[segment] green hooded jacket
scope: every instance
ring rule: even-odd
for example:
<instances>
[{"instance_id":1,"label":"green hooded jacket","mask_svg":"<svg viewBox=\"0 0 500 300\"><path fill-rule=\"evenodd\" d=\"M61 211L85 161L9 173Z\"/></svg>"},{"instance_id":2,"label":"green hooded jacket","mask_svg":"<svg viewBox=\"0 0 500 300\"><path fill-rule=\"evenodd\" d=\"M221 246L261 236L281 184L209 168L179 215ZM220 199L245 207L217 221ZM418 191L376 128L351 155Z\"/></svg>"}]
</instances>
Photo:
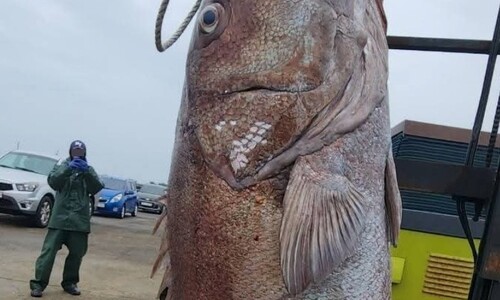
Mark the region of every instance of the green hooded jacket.
<instances>
[{"instance_id":1,"label":"green hooded jacket","mask_svg":"<svg viewBox=\"0 0 500 300\"><path fill-rule=\"evenodd\" d=\"M102 189L103 185L100 181L98 176L93 168L89 166L89 170L84 172L73 169L69 167L70 160L69 158L60 164L55 166L48 177L48 184L56 191L56 195L52 212L48 227L52 229L58 229L71 231L90 232L90 195L94 195Z\"/></svg>"}]
</instances>

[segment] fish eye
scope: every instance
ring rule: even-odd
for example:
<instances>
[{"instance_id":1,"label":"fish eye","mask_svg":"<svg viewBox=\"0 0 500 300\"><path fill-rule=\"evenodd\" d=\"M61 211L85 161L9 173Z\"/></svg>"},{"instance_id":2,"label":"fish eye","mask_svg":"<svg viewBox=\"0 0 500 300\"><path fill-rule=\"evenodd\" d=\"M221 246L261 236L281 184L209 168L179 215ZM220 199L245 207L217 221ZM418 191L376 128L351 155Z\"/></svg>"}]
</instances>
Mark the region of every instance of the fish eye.
<instances>
[{"instance_id":1,"label":"fish eye","mask_svg":"<svg viewBox=\"0 0 500 300\"><path fill-rule=\"evenodd\" d=\"M203 24L207 26L210 26L216 23L216 17L217 17L214 11L212 10L208 10L204 13L203 18Z\"/></svg>"},{"instance_id":2,"label":"fish eye","mask_svg":"<svg viewBox=\"0 0 500 300\"><path fill-rule=\"evenodd\" d=\"M219 22L219 12L223 10L222 6L218 3L214 3L205 7L200 14L199 24L200 28L203 32L208 34L214 32Z\"/></svg>"}]
</instances>

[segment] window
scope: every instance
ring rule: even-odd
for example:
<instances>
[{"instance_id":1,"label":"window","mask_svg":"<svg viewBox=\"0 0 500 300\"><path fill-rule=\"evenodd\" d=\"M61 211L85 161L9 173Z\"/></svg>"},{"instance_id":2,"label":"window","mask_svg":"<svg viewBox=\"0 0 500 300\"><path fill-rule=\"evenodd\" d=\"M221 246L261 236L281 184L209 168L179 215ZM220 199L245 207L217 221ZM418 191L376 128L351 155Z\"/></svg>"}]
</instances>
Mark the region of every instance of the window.
<instances>
[{"instance_id":1,"label":"window","mask_svg":"<svg viewBox=\"0 0 500 300\"><path fill-rule=\"evenodd\" d=\"M11 152L0 158L0 166L8 168L17 169L40 174L48 176L51 171L57 163L57 160L47 157L31 154L23 153Z\"/></svg>"},{"instance_id":2,"label":"window","mask_svg":"<svg viewBox=\"0 0 500 300\"><path fill-rule=\"evenodd\" d=\"M166 187L154 185L143 185L140 191L140 192L150 194L159 195L163 195Z\"/></svg>"},{"instance_id":3,"label":"window","mask_svg":"<svg viewBox=\"0 0 500 300\"><path fill-rule=\"evenodd\" d=\"M132 191L136 192L137 190L135 183L132 181L130 181L130 183L131 191Z\"/></svg>"},{"instance_id":4,"label":"window","mask_svg":"<svg viewBox=\"0 0 500 300\"><path fill-rule=\"evenodd\" d=\"M124 180L108 177L101 177L101 179L103 183L105 188L108 189L122 191L126 191L128 186L127 182Z\"/></svg>"}]
</instances>

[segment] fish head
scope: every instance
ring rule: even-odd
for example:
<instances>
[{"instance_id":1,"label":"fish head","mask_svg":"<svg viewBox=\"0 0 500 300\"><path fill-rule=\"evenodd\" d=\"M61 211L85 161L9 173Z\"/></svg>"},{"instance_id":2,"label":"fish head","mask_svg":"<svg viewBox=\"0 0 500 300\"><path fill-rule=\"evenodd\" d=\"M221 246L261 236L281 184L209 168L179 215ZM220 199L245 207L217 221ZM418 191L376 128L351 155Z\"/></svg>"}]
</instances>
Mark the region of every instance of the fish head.
<instances>
[{"instance_id":1,"label":"fish head","mask_svg":"<svg viewBox=\"0 0 500 300\"><path fill-rule=\"evenodd\" d=\"M352 73L355 58L360 56L366 40L366 33L345 14L357 14L349 1L302 0L209 0L203 2L197 17L187 60L186 79L188 115L189 121L193 126L205 160L217 174L227 181L231 186L236 187L245 179L253 176L274 157L287 149L300 138L319 112L341 95Z\"/></svg>"}]
</instances>

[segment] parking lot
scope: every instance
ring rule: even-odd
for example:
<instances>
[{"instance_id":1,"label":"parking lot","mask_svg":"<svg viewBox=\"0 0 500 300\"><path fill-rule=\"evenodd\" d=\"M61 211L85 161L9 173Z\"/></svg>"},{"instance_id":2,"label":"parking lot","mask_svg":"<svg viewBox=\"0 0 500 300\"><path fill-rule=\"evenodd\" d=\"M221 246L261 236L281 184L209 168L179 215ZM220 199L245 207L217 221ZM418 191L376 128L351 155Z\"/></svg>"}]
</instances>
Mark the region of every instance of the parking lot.
<instances>
[{"instance_id":1,"label":"parking lot","mask_svg":"<svg viewBox=\"0 0 500 300\"><path fill-rule=\"evenodd\" d=\"M110 217L92 216L92 232L89 238L89 246L88 253L84 258L80 273L80 281L79 286L83 294L76 299L155 299L157 290L161 281L161 272L152 279L149 278L152 265L155 259L160 240L157 236L153 236L151 232L158 215L144 213L140 213L136 218L128 216L122 220ZM30 299L29 280L34 276L34 263L40 252L46 230L30 227L26 219L0 214L0 299ZM64 247L58 254L52 273L50 284L45 291L42 299L74 299L75 297L64 293L60 286L64 261L68 250Z\"/></svg>"}]
</instances>

